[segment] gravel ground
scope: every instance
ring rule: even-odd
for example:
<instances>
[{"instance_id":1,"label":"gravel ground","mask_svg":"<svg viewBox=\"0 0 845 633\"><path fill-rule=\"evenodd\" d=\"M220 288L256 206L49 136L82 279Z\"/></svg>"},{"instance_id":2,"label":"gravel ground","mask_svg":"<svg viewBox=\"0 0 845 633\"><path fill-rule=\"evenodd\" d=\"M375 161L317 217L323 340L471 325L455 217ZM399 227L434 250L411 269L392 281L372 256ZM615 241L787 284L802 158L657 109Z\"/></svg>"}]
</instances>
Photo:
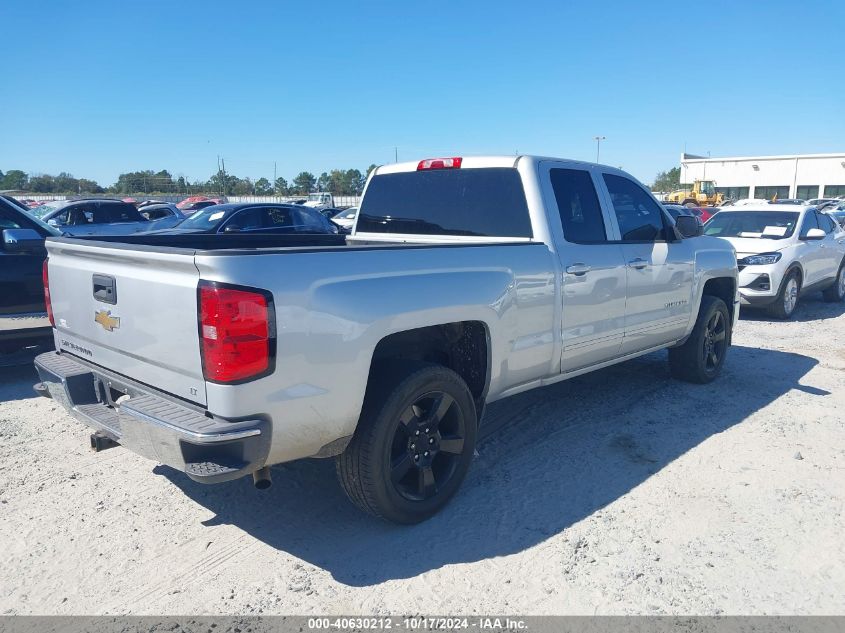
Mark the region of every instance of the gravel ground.
<instances>
[{"instance_id":1,"label":"gravel ground","mask_svg":"<svg viewBox=\"0 0 845 633\"><path fill-rule=\"evenodd\" d=\"M743 315L722 378L708 386L687 385L669 379L664 352L493 404L487 412L487 436L461 492L442 514L417 527L397 527L372 520L350 507L336 483L331 460L307 461L273 468L274 486L267 492L256 491L247 479L208 488L119 448L95 455L87 450L88 432L49 400L36 398L30 388L36 377L28 367L0 370L0 614L380 614L395 613L456 614L486 613L529 614L833 614L845 612L845 427L841 418L845 403L845 306L804 300L793 322L782 323Z\"/></svg>"}]
</instances>

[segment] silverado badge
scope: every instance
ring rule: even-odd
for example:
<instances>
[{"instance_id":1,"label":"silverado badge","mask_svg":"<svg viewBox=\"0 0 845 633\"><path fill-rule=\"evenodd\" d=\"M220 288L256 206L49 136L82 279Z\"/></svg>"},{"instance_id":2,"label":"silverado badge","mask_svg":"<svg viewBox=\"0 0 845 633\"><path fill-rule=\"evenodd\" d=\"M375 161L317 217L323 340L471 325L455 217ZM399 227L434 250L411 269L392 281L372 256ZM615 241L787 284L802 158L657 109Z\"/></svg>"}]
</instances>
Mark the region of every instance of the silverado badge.
<instances>
[{"instance_id":1,"label":"silverado badge","mask_svg":"<svg viewBox=\"0 0 845 633\"><path fill-rule=\"evenodd\" d=\"M110 332L120 327L120 317L113 317L110 310L100 310L95 313L94 321L102 326L105 330Z\"/></svg>"}]
</instances>

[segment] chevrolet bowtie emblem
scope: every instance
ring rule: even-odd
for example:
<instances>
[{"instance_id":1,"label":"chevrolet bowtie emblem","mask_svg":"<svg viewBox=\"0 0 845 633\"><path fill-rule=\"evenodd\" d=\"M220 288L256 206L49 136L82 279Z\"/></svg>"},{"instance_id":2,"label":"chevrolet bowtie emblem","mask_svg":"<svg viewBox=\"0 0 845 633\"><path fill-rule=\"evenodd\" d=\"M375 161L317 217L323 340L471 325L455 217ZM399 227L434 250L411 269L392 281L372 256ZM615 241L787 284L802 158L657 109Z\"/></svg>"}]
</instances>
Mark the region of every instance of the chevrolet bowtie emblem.
<instances>
[{"instance_id":1,"label":"chevrolet bowtie emblem","mask_svg":"<svg viewBox=\"0 0 845 633\"><path fill-rule=\"evenodd\" d=\"M120 317L112 317L110 310L100 310L95 313L94 321L102 326L105 330L110 332L120 327Z\"/></svg>"}]
</instances>

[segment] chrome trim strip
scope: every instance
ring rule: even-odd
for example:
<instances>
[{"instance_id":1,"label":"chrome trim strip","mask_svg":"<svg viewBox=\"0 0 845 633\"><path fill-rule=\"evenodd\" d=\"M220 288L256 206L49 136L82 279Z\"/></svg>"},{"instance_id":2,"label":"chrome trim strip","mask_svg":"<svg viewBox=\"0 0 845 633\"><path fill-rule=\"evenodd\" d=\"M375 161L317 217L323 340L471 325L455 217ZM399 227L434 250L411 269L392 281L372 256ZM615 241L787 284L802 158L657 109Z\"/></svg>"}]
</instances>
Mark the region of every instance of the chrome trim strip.
<instances>
[{"instance_id":1,"label":"chrome trim strip","mask_svg":"<svg viewBox=\"0 0 845 633\"><path fill-rule=\"evenodd\" d=\"M0 332L5 331L10 331L27 329L48 328L51 326L46 312L33 312L31 313L24 313L0 315Z\"/></svg>"}]
</instances>

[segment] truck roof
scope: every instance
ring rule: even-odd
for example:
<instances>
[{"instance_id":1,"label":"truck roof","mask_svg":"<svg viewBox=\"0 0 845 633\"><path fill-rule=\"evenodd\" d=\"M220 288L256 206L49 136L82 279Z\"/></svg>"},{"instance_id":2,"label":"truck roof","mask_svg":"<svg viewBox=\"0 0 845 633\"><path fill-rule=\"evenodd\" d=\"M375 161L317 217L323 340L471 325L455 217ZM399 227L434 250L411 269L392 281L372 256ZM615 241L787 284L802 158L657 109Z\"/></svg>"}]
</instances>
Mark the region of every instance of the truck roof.
<instances>
[{"instance_id":1,"label":"truck roof","mask_svg":"<svg viewBox=\"0 0 845 633\"><path fill-rule=\"evenodd\" d=\"M525 160L536 162L547 160L562 161L590 166L596 165L596 163L565 158L536 155L521 154L519 155L497 155L461 156L461 168L485 168L504 167L515 168L520 161ZM376 175L417 171L420 161L441 158L452 158L447 156L439 156L437 157L423 157L419 160L382 165L375 170ZM604 168L616 172L617 168L607 165L600 165Z\"/></svg>"}]
</instances>

